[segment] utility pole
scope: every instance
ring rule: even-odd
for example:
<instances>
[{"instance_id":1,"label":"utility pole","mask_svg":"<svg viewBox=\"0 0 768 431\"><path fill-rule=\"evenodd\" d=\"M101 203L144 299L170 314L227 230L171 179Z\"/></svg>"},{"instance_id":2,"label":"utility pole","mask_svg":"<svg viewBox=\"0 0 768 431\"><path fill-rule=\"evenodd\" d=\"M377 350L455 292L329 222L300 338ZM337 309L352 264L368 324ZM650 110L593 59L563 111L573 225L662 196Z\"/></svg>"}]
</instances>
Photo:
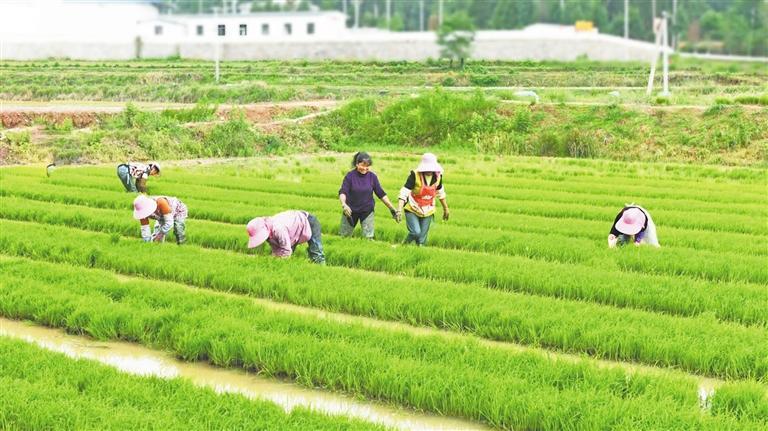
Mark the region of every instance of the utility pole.
<instances>
[{"instance_id":1,"label":"utility pole","mask_svg":"<svg viewBox=\"0 0 768 431\"><path fill-rule=\"evenodd\" d=\"M202 14L202 0L198 0L198 14Z\"/></svg>"},{"instance_id":2,"label":"utility pole","mask_svg":"<svg viewBox=\"0 0 768 431\"><path fill-rule=\"evenodd\" d=\"M218 33L218 15L219 7L213 7L214 15L214 23L215 29L214 38L214 45L215 71L215 82L218 83L220 78L220 37Z\"/></svg>"},{"instance_id":3,"label":"utility pole","mask_svg":"<svg viewBox=\"0 0 768 431\"><path fill-rule=\"evenodd\" d=\"M439 0L438 9L438 25L441 26L442 26L443 22L443 0Z\"/></svg>"},{"instance_id":4,"label":"utility pole","mask_svg":"<svg viewBox=\"0 0 768 431\"><path fill-rule=\"evenodd\" d=\"M627 39L629 38L629 0L624 0L624 38Z\"/></svg>"},{"instance_id":5,"label":"utility pole","mask_svg":"<svg viewBox=\"0 0 768 431\"><path fill-rule=\"evenodd\" d=\"M669 50L668 27L668 14L665 10L663 13L662 11L663 25L663 90L661 95L666 97L670 95L669 88Z\"/></svg>"},{"instance_id":6,"label":"utility pole","mask_svg":"<svg viewBox=\"0 0 768 431\"><path fill-rule=\"evenodd\" d=\"M342 0L342 9L343 13L345 16L345 26L346 28L346 23L348 19L348 15L347 0Z\"/></svg>"},{"instance_id":7,"label":"utility pole","mask_svg":"<svg viewBox=\"0 0 768 431\"><path fill-rule=\"evenodd\" d=\"M653 19L657 18L656 17L656 0L651 0L652 14L652 21L653 23Z\"/></svg>"},{"instance_id":8,"label":"utility pole","mask_svg":"<svg viewBox=\"0 0 768 431\"><path fill-rule=\"evenodd\" d=\"M387 30L391 30L391 0L386 0L386 20Z\"/></svg>"},{"instance_id":9,"label":"utility pole","mask_svg":"<svg viewBox=\"0 0 768 431\"><path fill-rule=\"evenodd\" d=\"M362 0L354 0L354 28L359 28L359 17L360 1Z\"/></svg>"},{"instance_id":10,"label":"utility pole","mask_svg":"<svg viewBox=\"0 0 768 431\"><path fill-rule=\"evenodd\" d=\"M425 31L424 30L424 0L420 0L419 3L419 27L421 32Z\"/></svg>"},{"instance_id":11,"label":"utility pole","mask_svg":"<svg viewBox=\"0 0 768 431\"><path fill-rule=\"evenodd\" d=\"M654 19L653 27L655 35L655 43L656 51L652 63L646 93L649 97L652 93L655 73L659 54L658 50L662 50L663 66L663 88L660 95L665 97L670 95L669 88L669 52L668 27L669 15L665 10L662 14L662 18Z\"/></svg>"},{"instance_id":12,"label":"utility pole","mask_svg":"<svg viewBox=\"0 0 768 431\"><path fill-rule=\"evenodd\" d=\"M673 32L674 32L672 36L672 46L676 51L677 47L677 33L676 20L677 4L677 0L673 0L672 7L673 7L672 14L672 22Z\"/></svg>"}]
</instances>

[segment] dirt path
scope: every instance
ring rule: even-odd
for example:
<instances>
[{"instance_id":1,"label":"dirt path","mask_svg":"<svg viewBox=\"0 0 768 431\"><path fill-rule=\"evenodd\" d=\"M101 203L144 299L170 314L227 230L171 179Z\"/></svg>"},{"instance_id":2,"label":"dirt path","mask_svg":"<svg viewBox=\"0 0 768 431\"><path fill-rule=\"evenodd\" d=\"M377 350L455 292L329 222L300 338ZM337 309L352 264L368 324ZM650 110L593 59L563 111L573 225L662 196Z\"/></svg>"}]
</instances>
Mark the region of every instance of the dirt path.
<instances>
[{"instance_id":1,"label":"dirt path","mask_svg":"<svg viewBox=\"0 0 768 431\"><path fill-rule=\"evenodd\" d=\"M14 101L0 101L0 113L22 112L35 113L118 113L123 111L128 103L142 110L157 111L168 109L187 109L194 108L197 104L185 103L133 102L63 101L38 102ZM245 109L243 110L256 109L283 108L288 109L300 107L327 108L335 107L342 102L334 100L312 100L304 101L269 102L246 104L218 104L218 110Z\"/></svg>"},{"instance_id":2,"label":"dirt path","mask_svg":"<svg viewBox=\"0 0 768 431\"><path fill-rule=\"evenodd\" d=\"M85 129L106 117L120 114L128 105L124 103L56 102L47 103L29 102L12 102L8 103L0 101L0 126L8 131L16 132L33 127L41 120L50 124L61 124L67 120L71 121L75 129ZM231 104L218 105L214 121L188 123L186 127L193 127L197 125L215 124L227 120L233 112L241 112L251 122L260 126L277 126L288 123L298 123L326 113L340 106L340 102L332 100L316 100L312 101L299 101L235 105ZM193 104L134 103L139 110L157 112L168 109L190 109L198 106ZM307 113L297 118L278 118L287 114L294 109L303 109Z\"/></svg>"}]
</instances>

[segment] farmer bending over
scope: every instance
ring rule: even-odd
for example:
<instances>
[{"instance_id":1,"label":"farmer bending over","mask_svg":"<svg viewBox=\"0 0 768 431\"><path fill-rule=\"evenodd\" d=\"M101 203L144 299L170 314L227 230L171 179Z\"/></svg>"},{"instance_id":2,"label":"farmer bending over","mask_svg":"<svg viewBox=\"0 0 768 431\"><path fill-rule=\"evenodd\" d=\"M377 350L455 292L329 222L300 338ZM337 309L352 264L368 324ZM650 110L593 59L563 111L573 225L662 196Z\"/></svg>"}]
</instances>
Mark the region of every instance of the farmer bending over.
<instances>
[{"instance_id":1,"label":"farmer bending over","mask_svg":"<svg viewBox=\"0 0 768 431\"><path fill-rule=\"evenodd\" d=\"M251 220L247 225L247 232L249 236L248 249L257 247L266 241L271 246L273 256L284 258L291 257L297 245L306 242L308 243L308 254L311 261L320 264L326 264L321 239L321 226L316 217L306 211L296 210L282 212L270 217L258 217Z\"/></svg>"},{"instance_id":2,"label":"farmer bending over","mask_svg":"<svg viewBox=\"0 0 768 431\"><path fill-rule=\"evenodd\" d=\"M153 163L146 165L138 163L124 163L117 166L117 174L127 192L137 192L146 193L146 181L149 175L150 176L160 175L160 165Z\"/></svg>"},{"instance_id":3,"label":"farmer bending over","mask_svg":"<svg viewBox=\"0 0 768 431\"><path fill-rule=\"evenodd\" d=\"M188 214L186 205L176 198L162 196L154 197L150 197L143 195L138 195L133 203L134 209L133 217L141 222L141 236L144 241L164 242L166 235L173 229L177 244L182 244L186 241L185 228L185 221ZM149 219L155 220L154 232L150 232Z\"/></svg>"},{"instance_id":4,"label":"farmer bending over","mask_svg":"<svg viewBox=\"0 0 768 431\"><path fill-rule=\"evenodd\" d=\"M648 244L656 247L660 246L656 232L656 227L649 213L643 208L633 204L629 204L622 209L618 214L615 219L608 237L608 247L612 248L625 245L634 237L634 243L637 247L642 244Z\"/></svg>"}]
</instances>

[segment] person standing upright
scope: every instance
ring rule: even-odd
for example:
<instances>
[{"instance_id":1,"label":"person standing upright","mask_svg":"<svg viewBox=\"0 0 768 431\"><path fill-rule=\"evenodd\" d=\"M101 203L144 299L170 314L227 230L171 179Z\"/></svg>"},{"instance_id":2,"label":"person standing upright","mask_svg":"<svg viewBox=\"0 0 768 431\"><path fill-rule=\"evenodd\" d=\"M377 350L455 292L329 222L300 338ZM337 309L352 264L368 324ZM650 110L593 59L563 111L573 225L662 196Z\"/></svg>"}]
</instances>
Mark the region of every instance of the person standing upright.
<instances>
[{"instance_id":1,"label":"person standing upright","mask_svg":"<svg viewBox=\"0 0 768 431\"><path fill-rule=\"evenodd\" d=\"M353 157L352 165L353 169L346 174L339 190L339 198L342 208L342 215L340 225L340 236L351 236L359 220L361 226L363 237L369 239L374 239L374 210L375 202L373 198L374 194L388 207L393 218L399 222L401 218L400 213L388 198L380 183L376 174L369 169L372 164L371 156L364 152L358 152Z\"/></svg>"},{"instance_id":2,"label":"person standing upright","mask_svg":"<svg viewBox=\"0 0 768 431\"><path fill-rule=\"evenodd\" d=\"M435 155L431 153L425 153L416 169L410 173L399 195L399 206L398 211L405 211L405 215L408 234L405 243L415 242L419 247L426 244L428 234L435 212L435 197L439 200L443 209L443 220L448 220L450 214L446 199L446 194L443 185L443 170Z\"/></svg>"}]
</instances>

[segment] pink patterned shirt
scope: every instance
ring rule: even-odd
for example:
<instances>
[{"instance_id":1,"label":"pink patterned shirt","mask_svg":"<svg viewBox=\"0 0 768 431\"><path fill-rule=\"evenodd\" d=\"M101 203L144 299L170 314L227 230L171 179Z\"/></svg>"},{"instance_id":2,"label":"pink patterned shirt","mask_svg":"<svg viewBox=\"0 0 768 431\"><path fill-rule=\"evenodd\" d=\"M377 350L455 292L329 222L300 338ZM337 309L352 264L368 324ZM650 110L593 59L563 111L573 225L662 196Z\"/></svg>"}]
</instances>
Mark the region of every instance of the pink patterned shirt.
<instances>
[{"instance_id":1,"label":"pink patterned shirt","mask_svg":"<svg viewBox=\"0 0 768 431\"><path fill-rule=\"evenodd\" d=\"M308 219L308 215L305 211L292 210L279 213L271 217L266 218L265 223L270 230L270 234L267 240L271 247L273 255L279 257L288 257L292 255L294 247L298 244L306 242L311 238L311 228Z\"/></svg>"}]
</instances>

